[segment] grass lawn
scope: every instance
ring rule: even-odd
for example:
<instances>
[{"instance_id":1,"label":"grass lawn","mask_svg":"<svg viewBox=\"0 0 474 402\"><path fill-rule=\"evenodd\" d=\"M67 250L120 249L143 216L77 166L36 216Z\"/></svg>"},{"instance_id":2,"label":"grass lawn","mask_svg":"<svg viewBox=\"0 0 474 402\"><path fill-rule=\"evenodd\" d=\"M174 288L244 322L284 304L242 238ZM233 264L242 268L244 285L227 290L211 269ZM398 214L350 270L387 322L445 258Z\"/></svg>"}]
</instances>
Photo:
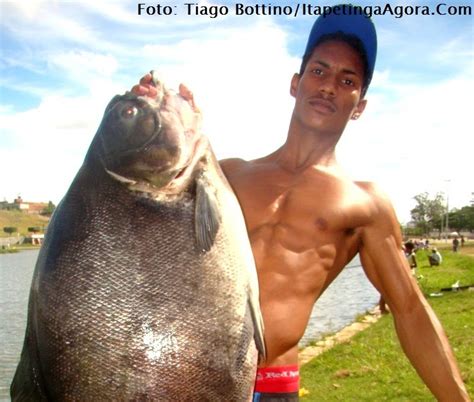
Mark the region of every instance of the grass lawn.
<instances>
[{"instance_id":1,"label":"grass lawn","mask_svg":"<svg viewBox=\"0 0 474 402\"><path fill-rule=\"evenodd\" d=\"M450 246L442 246L437 247L443 258L442 266L436 267L429 267L428 256L431 250L418 250L416 254L417 257L418 267L416 272L417 276L423 276L417 280L421 288L425 294L436 292L443 288L449 287L454 283L459 280L460 286L465 285L470 285L474 286L474 244L470 243L456 253L451 250Z\"/></svg>"},{"instance_id":2,"label":"grass lawn","mask_svg":"<svg viewBox=\"0 0 474 402\"><path fill-rule=\"evenodd\" d=\"M49 217L47 217L35 214L29 214L24 212L18 211L12 211L0 210L0 236L4 237L20 235L28 235L28 227L39 227L41 228L46 227L49 221ZM3 228L8 226L15 227L19 230L11 235L4 232Z\"/></svg>"},{"instance_id":3,"label":"grass lawn","mask_svg":"<svg viewBox=\"0 0 474 402\"><path fill-rule=\"evenodd\" d=\"M420 379L402 351L395 333L392 319L389 315L383 317L369 328L353 337L348 343L339 345L312 360L301 368L302 379L300 387L310 391L308 395L301 397L303 401L436 401ZM458 361L462 374L470 395L474 395L474 292L466 290L457 292L444 292L442 297L427 297L429 301L442 323ZM423 250L417 252L419 267L417 274L424 277L418 281L425 294L439 292L440 288L448 287L459 279L461 284L474 284L474 257L468 255L474 250L474 244L459 253L441 249L444 260L441 267L430 268Z\"/></svg>"}]
</instances>

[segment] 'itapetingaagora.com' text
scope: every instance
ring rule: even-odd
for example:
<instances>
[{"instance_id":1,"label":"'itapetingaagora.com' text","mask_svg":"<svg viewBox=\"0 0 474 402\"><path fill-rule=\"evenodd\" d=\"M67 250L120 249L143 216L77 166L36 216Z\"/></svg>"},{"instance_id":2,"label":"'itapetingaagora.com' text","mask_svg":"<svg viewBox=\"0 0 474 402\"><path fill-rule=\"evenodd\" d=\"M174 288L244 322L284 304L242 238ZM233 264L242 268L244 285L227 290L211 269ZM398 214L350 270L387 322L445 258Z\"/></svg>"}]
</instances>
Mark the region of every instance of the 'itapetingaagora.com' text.
<instances>
[{"instance_id":1,"label":"'itapetingaagora.com' text","mask_svg":"<svg viewBox=\"0 0 474 402\"><path fill-rule=\"evenodd\" d=\"M346 5L334 6L315 4L308 2L288 2L288 4L256 3L234 3L230 5L218 5L202 4L195 2L152 3L141 2L137 4L137 14L143 16L166 16L177 15L200 16L211 18L216 18L229 15L242 16L317 16L362 14L368 17L377 16L391 16L398 18L413 16L472 16L472 6L440 2L427 5L396 5L389 3L383 3L375 5L355 6L351 8Z\"/></svg>"}]
</instances>

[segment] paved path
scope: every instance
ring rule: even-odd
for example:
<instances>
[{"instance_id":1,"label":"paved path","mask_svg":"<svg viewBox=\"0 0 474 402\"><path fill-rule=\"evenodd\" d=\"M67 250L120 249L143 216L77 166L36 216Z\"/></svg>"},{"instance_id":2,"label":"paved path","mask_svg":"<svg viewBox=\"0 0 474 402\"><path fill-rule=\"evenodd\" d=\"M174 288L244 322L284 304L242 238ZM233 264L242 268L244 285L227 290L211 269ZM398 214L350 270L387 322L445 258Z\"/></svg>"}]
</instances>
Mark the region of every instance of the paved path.
<instances>
[{"instance_id":1,"label":"paved path","mask_svg":"<svg viewBox=\"0 0 474 402\"><path fill-rule=\"evenodd\" d=\"M340 331L317 342L315 346L309 346L300 351L298 358L300 366L306 363L336 345L342 343L347 342L357 333L365 329L377 321L381 316L378 306L376 307L359 322L355 322L344 328Z\"/></svg>"}]
</instances>

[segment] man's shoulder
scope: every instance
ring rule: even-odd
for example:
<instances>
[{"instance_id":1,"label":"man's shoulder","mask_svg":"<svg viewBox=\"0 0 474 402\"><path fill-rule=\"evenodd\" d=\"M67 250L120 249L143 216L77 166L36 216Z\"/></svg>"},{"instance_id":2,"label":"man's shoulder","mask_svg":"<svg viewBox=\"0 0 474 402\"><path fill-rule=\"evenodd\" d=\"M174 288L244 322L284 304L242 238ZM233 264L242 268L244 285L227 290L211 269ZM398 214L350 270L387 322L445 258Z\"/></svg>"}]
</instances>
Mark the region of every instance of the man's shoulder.
<instances>
[{"instance_id":1,"label":"man's shoulder","mask_svg":"<svg viewBox=\"0 0 474 402\"><path fill-rule=\"evenodd\" d=\"M219 163L224 172L225 173L232 172L236 170L238 170L242 168L248 163L246 160L239 158L229 158L227 159L223 159L219 161Z\"/></svg>"},{"instance_id":2,"label":"man's shoulder","mask_svg":"<svg viewBox=\"0 0 474 402\"><path fill-rule=\"evenodd\" d=\"M251 174L255 171L264 159L264 158L252 160L248 161L240 158L229 158L218 161L221 167L227 177L232 177L239 176L246 173Z\"/></svg>"},{"instance_id":3,"label":"man's shoulder","mask_svg":"<svg viewBox=\"0 0 474 402\"><path fill-rule=\"evenodd\" d=\"M372 212L371 214L374 219L373 223L377 223L381 219L383 220L388 219L391 221L396 219L396 214L394 208L390 199L385 191L377 184L373 182L363 181L355 181L354 184L360 188L366 195L369 203L370 203Z\"/></svg>"},{"instance_id":4,"label":"man's shoulder","mask_svg":"<svg viewBox=\"0 0 474 402\"><path fill-rule=\"evenodd\" d=\"M236 177L240 176L246 169L249 162L243 159L239 158L230 158L228 159L224 159L219 161L220 166L226 177L232 184L235 181Z\"/></svg>"},{"instance_id":5,"label":"man's shoulder","mask_svg":"<svg viewBox=\"0 0 474 402\"><path fill-rule=\"evenodd\" d=\"M380 203L381 202L390 202L389 198L383 189L377 184L373 182L365 181L354 181L354 184L358 187L374 202Z\"/></svg>"},{"instance_id":6,"label":"man's shoulder","mask_svg":"<svg viewBox=\"0 0 474 402\"><path fill-rule=\"evenodd\" d=\"M395 210L386 192L378 185L372 182L366 182L359 181L354 182L367 196L369 200L370 208L368 209L370 218L367 220L367 224L364 227L363 233L369 236L363 237L366 244L377 242L385 238L390 235L395 235L396 241L401 244L401 234L399 230L399 224Z\"/></svg>"}]
</instances>

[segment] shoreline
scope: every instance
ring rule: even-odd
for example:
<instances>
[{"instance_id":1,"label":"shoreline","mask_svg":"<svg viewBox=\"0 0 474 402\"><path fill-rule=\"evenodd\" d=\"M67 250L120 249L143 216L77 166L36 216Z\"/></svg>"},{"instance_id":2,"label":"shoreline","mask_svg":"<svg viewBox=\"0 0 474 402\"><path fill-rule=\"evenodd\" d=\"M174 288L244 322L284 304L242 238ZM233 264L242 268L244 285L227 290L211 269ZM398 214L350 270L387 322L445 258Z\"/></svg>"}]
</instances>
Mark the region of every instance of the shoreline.
<instances>
[{"instance_id":1,"label":"shoreline","mask_svg":"<svg viewBox=\"0 0 474 402\"><path fill-rule=\"evenodd\" d=\"M39 250L41 247L41 245L23 246L19 245L21 246L12 246L8 248L0 248L0 254L8 254L17 253L22 251L35 250Z\"/></svg>"},{"instance_id":2,"label":"shoreline","mask_svg":"<svg viewBox=\"0 0 474 402\"><path fill-rule=\"evenodd\" d=\"M380 319L382 315L377 305L360 320L355 321L334 334L327 336L316 342L316 345L307 346L298 352L298 363L300 367L326 351L339 344L348 342L353 336L369 327Z\"/></svg>"}]
</instances>

